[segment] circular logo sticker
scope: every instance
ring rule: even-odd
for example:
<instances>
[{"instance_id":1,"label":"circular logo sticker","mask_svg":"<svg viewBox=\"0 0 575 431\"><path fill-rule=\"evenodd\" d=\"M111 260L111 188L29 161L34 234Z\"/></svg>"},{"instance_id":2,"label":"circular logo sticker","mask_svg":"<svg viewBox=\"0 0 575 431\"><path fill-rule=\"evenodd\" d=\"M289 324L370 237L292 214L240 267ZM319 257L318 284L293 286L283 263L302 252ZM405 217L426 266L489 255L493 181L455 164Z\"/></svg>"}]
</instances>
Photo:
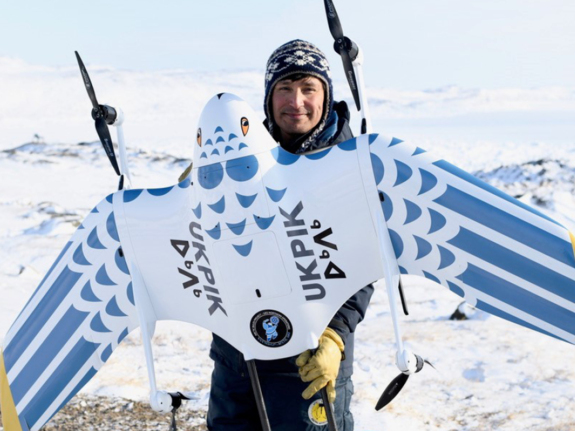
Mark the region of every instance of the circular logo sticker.
<instances>
[{"instance_id":1,"label":"circular logo sticker","mask_svg":"<svg viewBox=\"0 0 575 431\"><path fill-rule=\"evenodd\" d=\"M326 410L323 403L323 400L319 399L313 401L310 406L308 410L308 415L311 422L315 425L324 426L328 424Z\"/></svg>"},{"instance_id":2,"label":"circular logo sticker","mask_svg":"<svg viewBox=\"0 0 575 431\"><path fill-rule=\"evenodd\" d=\"M270 310L264 310L257 313L252 319L250 324L252 334L256 340L261 344L268 347L279 347L288 343L292 336L293 331L291 323L287 317L278 311Z\"/></svg>"}]
</instances>

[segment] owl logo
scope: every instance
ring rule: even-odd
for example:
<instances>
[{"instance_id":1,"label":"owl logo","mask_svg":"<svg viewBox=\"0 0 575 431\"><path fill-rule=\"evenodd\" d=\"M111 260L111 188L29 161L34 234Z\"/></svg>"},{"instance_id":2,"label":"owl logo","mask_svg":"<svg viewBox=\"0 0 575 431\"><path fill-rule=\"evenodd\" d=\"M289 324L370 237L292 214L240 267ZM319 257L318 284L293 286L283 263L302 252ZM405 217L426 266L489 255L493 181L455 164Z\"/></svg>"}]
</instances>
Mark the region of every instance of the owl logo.
<instances>
[{"instance_id":1,"label":"owl logo","mask_svg":"<svg viewBox=\"0 0 575 431\"><path fill-rule=\"evenodd\" d=\"M252 317L250 324L252 334L257 342L267 347L274 348L280 347L289 342L293 334L293 328L291 323L287 316L276 310L262 310Z\"/></svg>"}]
</instances>

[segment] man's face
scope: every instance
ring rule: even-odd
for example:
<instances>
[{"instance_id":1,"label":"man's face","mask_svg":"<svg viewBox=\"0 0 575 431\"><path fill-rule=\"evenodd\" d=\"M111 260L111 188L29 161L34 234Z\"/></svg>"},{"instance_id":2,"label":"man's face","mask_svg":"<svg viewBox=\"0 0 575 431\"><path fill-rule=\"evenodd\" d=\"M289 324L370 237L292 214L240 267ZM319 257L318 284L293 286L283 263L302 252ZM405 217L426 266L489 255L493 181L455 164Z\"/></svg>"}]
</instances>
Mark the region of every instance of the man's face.
<instances>
[{"instance_id":1,"label":"man's face","mask_svg":"<svg viewBox=\"0 0 575 431\"><path fill-rule=\"evenodd\" d=\"M325 94L323 85L321 80L313 76L309 76L296 81L292 81L288 79L280 81L275 85L272 94L272 105L274 121L280 129L281 133L282 142L288 142L305 134L315 127L320 121L322 117L324 100Z\"/></svg>"}]
</instances>

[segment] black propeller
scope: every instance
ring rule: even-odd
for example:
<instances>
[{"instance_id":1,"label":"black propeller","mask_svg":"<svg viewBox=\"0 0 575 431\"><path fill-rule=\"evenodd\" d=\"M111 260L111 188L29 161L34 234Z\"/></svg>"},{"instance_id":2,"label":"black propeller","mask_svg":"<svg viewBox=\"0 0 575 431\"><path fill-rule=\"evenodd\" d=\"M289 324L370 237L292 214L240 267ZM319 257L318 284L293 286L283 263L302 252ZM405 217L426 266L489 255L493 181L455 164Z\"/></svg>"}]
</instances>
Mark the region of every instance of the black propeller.
<instances>
[{"instance_id":1,"label":"black propeller","mask_svg":"<svg viewBox=\"0 0 575 431\"><path fill-rule=\"evenodd\" d=\"M386 388L381 396L378 401L375 408L378 411L390 403L398 394L404 386L408 379L411 374L409 373L402 373L392 380L392 381ZM419 372L423 367L425 363L426 363L435 369L435 367L428 360L422 359L419 355L414 355L416 359L416 364L415 373Z\"/></svg>"},{"instance_id":2,"label":"black propeller","mask_svg":"<svg viewBox=\"0 0 575 431\"><path fill-rule=\"evenodd\" d=\"M335 50L342 58L345 74L352 92L357 109L361 110L360 99L356 75L352 63L357 57L359 53L359 49L355 43L348 38L344 36L343 30L334 5L331 0L324 0L327 18L330 31L335 41L334 46Z\"/></svg>"},{"instance_id":3,"label":"black propeller","mask_svg":"<svg viewBox=\"0 0 575 431\"><path fill-rule=\"evenodd\" d=\"M110 106L98 104L93 86L87 71L77 51L75 53L86 89L93 106L91 115L94 120L97 133L108 157L117 175L120 175L120 171L118 165L108 125L113 124L117 117L117 111Z\"/></svg>"},{"instance_id":4,"label":"black propeller","mask_svg":"<svg viewBox=\"0 0 575 431\"><path fill-rule=\"evenodd\" d=\"M170 431L177 431L176 417L176 413L182 404L182 401L191 399L179 391L174 393L168 393L172 399L172 420L170 428Z\"/></svg>"}]
</instances>

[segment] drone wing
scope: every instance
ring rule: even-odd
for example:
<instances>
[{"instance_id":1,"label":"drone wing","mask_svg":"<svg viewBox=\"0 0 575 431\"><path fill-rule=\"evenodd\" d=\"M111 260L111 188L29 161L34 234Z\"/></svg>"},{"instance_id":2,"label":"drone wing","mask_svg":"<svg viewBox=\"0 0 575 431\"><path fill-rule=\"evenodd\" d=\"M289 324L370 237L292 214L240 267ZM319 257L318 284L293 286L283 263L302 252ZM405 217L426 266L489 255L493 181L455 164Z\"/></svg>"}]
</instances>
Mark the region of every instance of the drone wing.
<instances>
[{"instance_id":1,"label":"drone wing","mask_svg":"<svg viewBox=\"0 0 575 431\"><path fill-rule=\"evenodd\" d=\"M575 343L575 237L567 229L548 217L445 161L401 140L373 136L371 145L372 163L378 189L384 196L383 209L401 272L422 276L442 284L464 298L468 303L488 312L524 326L570 342Z\"/></svg>"},{"instance_id":2,"label":"drone wing","mask_svg":"<svg viewBox=\"0 0 575 431\"><path fill-rule=\"evenodd\" d=\"M112 202L112 194L94 208L64 248L8 332L0 356L0 380L2 416L6 431L38 430L94 376L125 336L138 325L130 276L120 244Z\"/></svg>"}]
</instances>

